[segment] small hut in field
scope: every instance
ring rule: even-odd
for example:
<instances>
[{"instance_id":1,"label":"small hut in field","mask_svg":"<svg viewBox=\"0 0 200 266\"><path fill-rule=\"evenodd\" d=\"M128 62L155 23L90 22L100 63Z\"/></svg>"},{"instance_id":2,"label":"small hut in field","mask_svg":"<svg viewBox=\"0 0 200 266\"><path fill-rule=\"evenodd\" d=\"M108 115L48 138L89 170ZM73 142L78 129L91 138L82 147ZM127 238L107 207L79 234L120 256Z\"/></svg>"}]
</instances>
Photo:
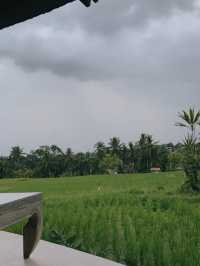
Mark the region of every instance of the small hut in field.
<instances>
[{"instance_id":1,"label":"small hut in field","mask_svg":"<svg viewBox=\"0 0 200 266\"><path fill-rule=\"evenodd\" d=\"M161 172L161 168L159 167L152 167L151 170L152 173L157 173Z\"/></svg>"}]
</instances>

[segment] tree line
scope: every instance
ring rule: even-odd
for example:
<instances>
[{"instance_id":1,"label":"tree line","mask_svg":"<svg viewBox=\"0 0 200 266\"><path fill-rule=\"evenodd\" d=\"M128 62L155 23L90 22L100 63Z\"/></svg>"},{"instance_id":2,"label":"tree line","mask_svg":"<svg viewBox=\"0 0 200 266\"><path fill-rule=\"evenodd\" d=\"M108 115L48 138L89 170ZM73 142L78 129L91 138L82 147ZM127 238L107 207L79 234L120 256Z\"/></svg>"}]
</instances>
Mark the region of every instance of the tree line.
<instances>
[{"instance_id":1,"label":"tree line","mask_svg":"<svg viewBox=\"0 0 200 266\"><path fill-rule=\"evenodd\" d=\"M112 137L106 145L103 141L96 143L92 152L81 152L75 153L69 148L65 151L56 145L42 146L34 150L29 153L25 153L22 148L18 146L12 147L9 155L0 157L0 178L34 178L49 177L72 176L77 176L101 174L132 173L143 173L150 172L154 168L159 169L162 171L176 170L182 167L182 156L183 144L179 143L175 145L172 143L164 144L160 144L154 140L152 136L147 134L141 134L139 140L134 143L130 141L128 144L122 143L118 137Z\"/></svg>"}]
</instances>

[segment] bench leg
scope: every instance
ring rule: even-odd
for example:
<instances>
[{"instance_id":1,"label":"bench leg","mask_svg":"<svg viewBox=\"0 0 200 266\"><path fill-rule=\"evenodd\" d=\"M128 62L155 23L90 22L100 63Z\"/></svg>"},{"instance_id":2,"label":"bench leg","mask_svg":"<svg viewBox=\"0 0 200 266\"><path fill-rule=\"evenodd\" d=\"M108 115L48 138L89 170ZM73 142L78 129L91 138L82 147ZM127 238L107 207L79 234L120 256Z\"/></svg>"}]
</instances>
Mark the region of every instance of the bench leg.
<instances>
[{"instance_id":1,"label":"bench leg","mask_svg":"<svg viewBox=\"0 0 200 266\"><path fill-rule=\"evenodd\" d=\"M33 214L29 219L27 224L24 226L23 231L23 245L24 259L28 259L34 250L38 243L41 237L42 231L42 212L43 211L39 210Z\"/></svg>"}]
</instances>

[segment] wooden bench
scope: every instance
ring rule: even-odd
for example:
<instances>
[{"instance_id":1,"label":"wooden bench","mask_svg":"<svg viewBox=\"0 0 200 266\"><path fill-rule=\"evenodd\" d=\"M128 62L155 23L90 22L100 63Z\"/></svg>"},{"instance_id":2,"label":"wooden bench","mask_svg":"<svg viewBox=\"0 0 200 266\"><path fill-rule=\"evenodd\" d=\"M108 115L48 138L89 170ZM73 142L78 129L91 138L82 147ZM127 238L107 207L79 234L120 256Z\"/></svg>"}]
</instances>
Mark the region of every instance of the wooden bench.
<instances>
[{"instance_id":1,"label":"wooden bench","mask_svg":"<svg viewBox=\"0 0 200 266\"><path fill-rule=\"evenodd\" d=\"M28 259L31 254L37 245L40 239L42 231L42 197L41 193L0 193L0 229L3 229L7 227L17 223L26 218L29 220L23 229L23 249L24 259Z\"/></svg>"},{"instance_id":2,"label":"wooden bench","mask_svg":"<svg viewBox=\"0 0 200 266\"><path fill-rule=\"evenodd\" d=\"M41 236L42 230L42 197L41 193L0 193L0 229L3 229L9 226L17 223L25 218L29 219L23 229L23 236L18 235L2 231L0 234L0 265L3 266L64 266L68 265L73 266L123 266L123 265L92 255L48 242L42 240L39 242ZM32 257L28 259L35 248L38 243L38 247ZM21 255L23 250L25 261ZM23 248L22 245L22 237L23 239Z\"/></svg>"}]
</instances>

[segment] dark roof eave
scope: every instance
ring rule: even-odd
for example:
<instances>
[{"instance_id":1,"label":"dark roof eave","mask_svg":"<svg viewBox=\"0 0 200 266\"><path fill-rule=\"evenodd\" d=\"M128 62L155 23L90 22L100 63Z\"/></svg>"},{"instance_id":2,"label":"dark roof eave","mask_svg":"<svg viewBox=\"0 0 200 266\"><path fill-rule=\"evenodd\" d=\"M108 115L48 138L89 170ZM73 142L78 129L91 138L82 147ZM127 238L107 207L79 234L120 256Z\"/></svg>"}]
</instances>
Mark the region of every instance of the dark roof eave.
<instances>
[{"instance_id":1,"label":"dark roof eave","mask_svg":"<svg viewBox=\"0 0 200 266\"><path fill-rule=\"evenodd\" d=\"M60 7L71 2L76 1L74 0L30 0L26 1L20 0L4 0L0 4L0 29L11 26L15 24L32 18L37 16L51 11L56 8ZM92 0L80 0L85 6L89 7L91 3ZM98 0L93 0L94 2L98 2Z\"/></svg>"}]
</instances>

